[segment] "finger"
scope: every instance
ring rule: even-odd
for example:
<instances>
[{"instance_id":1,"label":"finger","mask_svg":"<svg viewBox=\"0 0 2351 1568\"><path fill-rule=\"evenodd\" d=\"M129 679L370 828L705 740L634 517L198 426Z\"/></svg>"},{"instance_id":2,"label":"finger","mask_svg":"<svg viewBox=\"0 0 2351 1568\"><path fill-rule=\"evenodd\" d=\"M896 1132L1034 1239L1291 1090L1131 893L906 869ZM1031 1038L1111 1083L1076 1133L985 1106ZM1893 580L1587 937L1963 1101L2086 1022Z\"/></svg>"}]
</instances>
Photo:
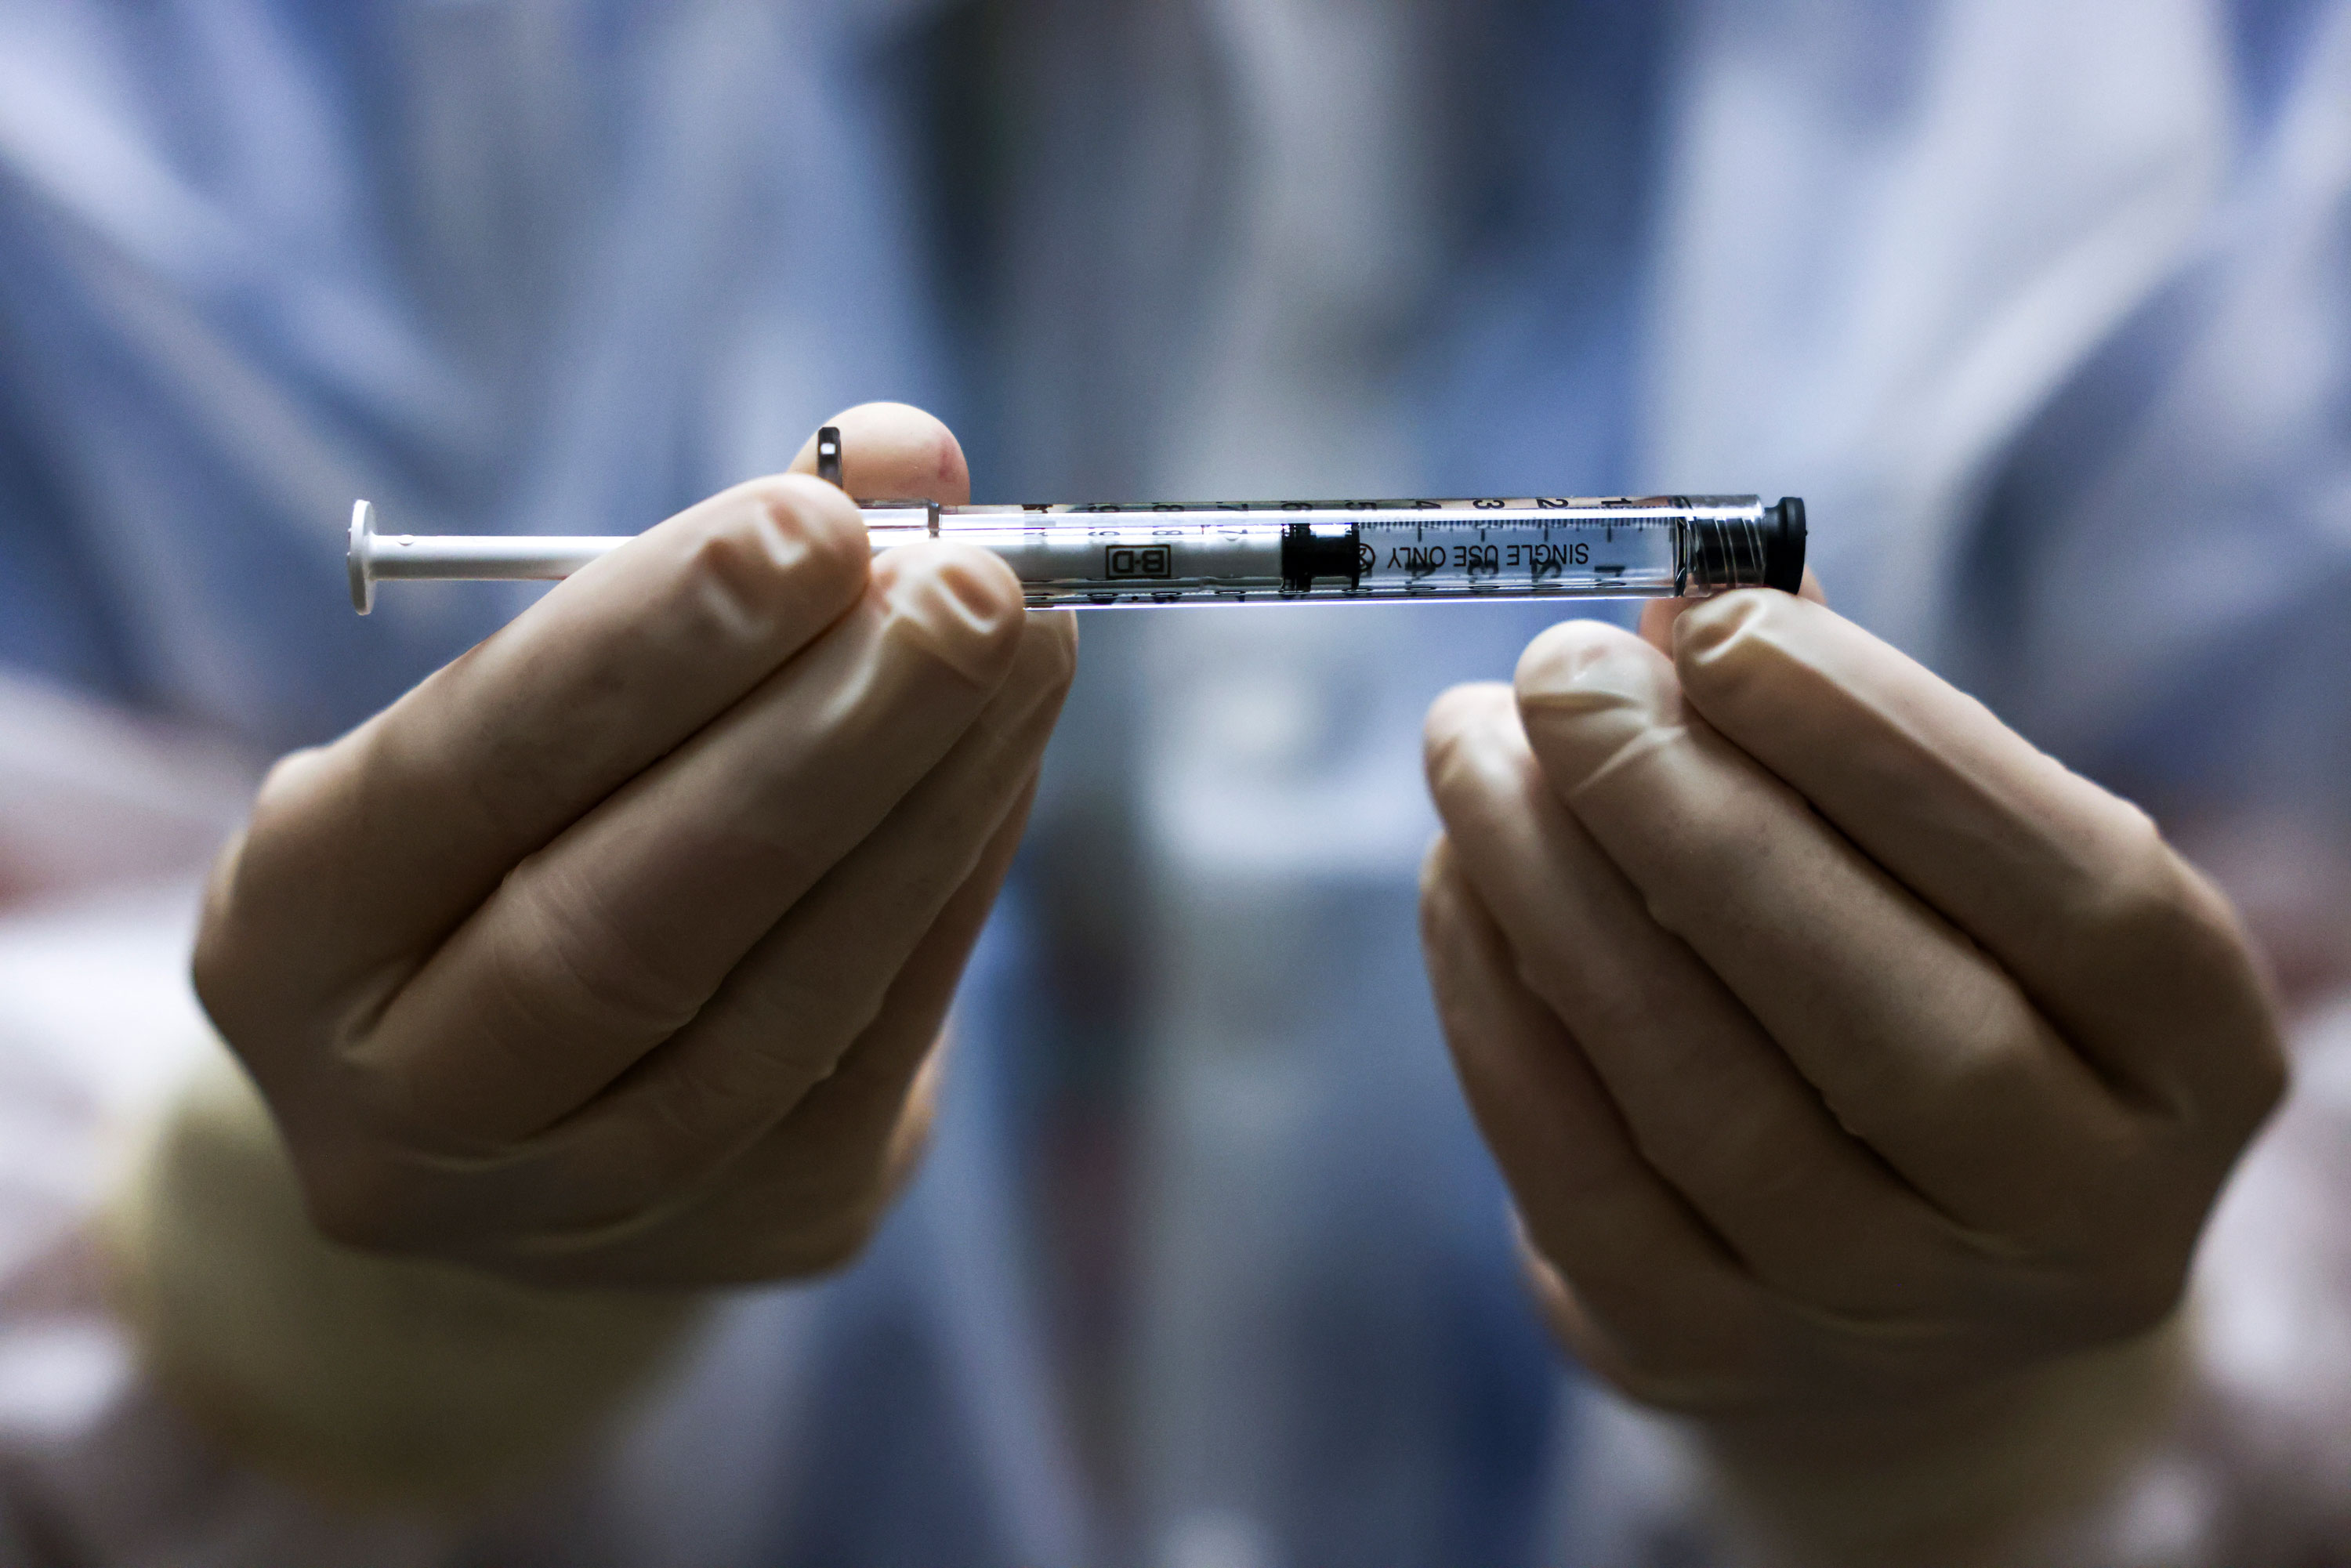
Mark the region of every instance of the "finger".
<instances>
[{"instance_id":1,"label":"finger","mask_svg":"<svg viewBox=\"0 0 2351 1568\"><path fill-rule=\"evenodd\" d=\"M1643 607L1637 629L1642 639L1670 658L1674 653L1674 629L1686 612L1714 599L1675 598L1648 600ZM1817 577L1810 567L1804 569L1797 596L1811 602L1825 605L1827 601Z\"/></svg>"},{"instance_id":2,"label":"finger","mask_svg":"<svg viewBox=\"0 0 2351 1568\"><path fill-rule=\"evenodd\" d=\"M1674 650L1683 690L1708 722L1803 795L1853 842L1989 951L2099 1070L2158 1103L2213 1117L2231 1149L2273 1100L2277 1079L2262 1049L2215 1053L2213 1042L2267 1041L2267 1009L2238 925L2225 901L2164 843L2146 815L2040 752L1977 702L1826 609L1769 594L1740 594L1705 606L1682 620Z\"/></svg>"},{"instance_id":3,"label":"finger","mask_svg":"<svg viewBox=\"0 0 2351 1568\"><path fill-rule=\"evenodd\" d=\"M1074 622L1066 613L1031 613L1012 674L943 761L754 946L691 1022L574 1114L506 1153L413 1174L402 1218L405 1229L440 1239L501 1238L533 1229L601 1233L668 1205L790 1112L878 1014L896 975L983 853L1036 769L1073 669Z\"/></svg>"},{"instance_id":4,"label":"finger","mask_svg":"<svg viewBox=\"0 0 2351 1568\"><path fill-rule=\"evenodd\" d=\"M965 457L953 434L935 418L907 404L883 402L856 405L826 423L841 432L841 489L856 497L926 499L944 505L963 505L969 500L969 478ZM790 465L790 473L817 474L816 438L813 432Z\"/></svg>"},{"instance_id":5,"label":"finger","mask_svg":"<svg viewBox=\"0 0 2351 1568\"><path fill-rule=\"evenodd\" d=\"M683 512L578 572L510 624L334 746L289 757L263 789L246 849L226 884L198 971L228 1010L237 1009L235 951L311 955L315 973L273 963L266 987L276 1005L291 980L323 997L436 939L481 901L510 867L752 688L848 610L866 583L869 549L861 519L837 489L801 477L779 476L743 484ZM932 417L895 404L862 406L840 417L857 443L858 477L885 492L960 503L969 491L955 439Z\"/></svg>"},{"instance_id":6,"label":"finger","mask_svg":"<svg viewBox=\"0 0 2351 1568\"><path fill-rule=\"evenodd\" d=\"M1683 708L1671 664L1643 643L1610 627L1571 622L1539 636L1520 663L1516 688L1523 727L1552 789L1634 885L1656 921L1690 946L1822 1094L1833 1114L1939 1207L1966 1225L2006 1235L2042 1236L2081 1220L2052 1197L2127 1145L2131 1129L2121 1109L1991 958L1823 822L1800 796Z\"/></svg>"},{"instance_id":7,"label":"finger","mask_svg":"<svg viewBox=\"0 0 2351 1568\"><path fill-rule=\"evenodd\" d=\"M1507 941L1517 975L1580 1044L1644 1159L1674 1186L1759 1280L1780 1292L1833 1310L1879 1315L1926 1309L1950 1299L1954 1276L1981 1270L1946 1220L1837 1124L1817 1094L1739 1002L1682 942L1653 921L1638 892L1551 792L1523 736L1510 687L1493 684L1455 689L1432 707L1427 727L1428 779L1458 867Z\"/></svg>"},{"instance_id":8,"label":"finger","mask_svg":"<svg viewBox=\"0 0 2351 1568\"><path fill-rule=\"evenodd\" d=\"M747 954L692 1022L589 1105L532 1143L530 1155L471 1199L483 1224L590 1227L649 1209L738 1156L746 1146L790 1113L880 1015L914 948L934 929L946 904L969 880L1035 775L1073 672L1074 621L1065 613L1034 613L1006 685L942 763Z\"/></svg>"},{"instance_id":9,"label":"finger","mask_svg":"<svg viewBox=\"0 0 2351 1568\"><path fill-rule=\"evenodd\" d=\"M1573 1281L1577 1298L1604 1327L1615 1354L1610 1374L1637 1397L1663 1405L1711 1408L1750 1396L1775 1362L1780 1312L1641 1157L1574 1040L1516 977L1506 943L1463 876L1449 844L1440 839L1423 870L1422 936L1439 1015L1470 1108L1506 1178L1535 1249Z\"/></svg>"},{"instance_id":10,"label":"finger","mask_svg":"<svg viewBox=\"0 0 2351 1568\"><path fill-rule=\"evenodd\" d=\"M1035 793L1032 776L977 865L898 973L878 1018L790 1116L767 1132L694 1203L652 1225L634 1224L617 1241L593 1236L551 1237L531 1248L539 1266L561 1275L589 1270L598 1281L614 1283L725 1285L799 1277L843 1265L861 1249L909 1176L925 1140L942 1028L958 980L1016 853Z\"/></svg>"},{"instance_id":11,"label":"finger","mask_svg":"<svg viewBox=\"0 0 2351 1568\"><path fill-rule=\"evenodd\" d=\"M486 896L513 865L766 678L852 607L866 583L868 549L857 512L831 487L788 476L740 486L682 513L576 574L520 617L340 741L281 761L263 788L245 848L216 906L214 953L199 955L198 975L234 1009L235 965L207 960L244 950L291 956L265 975L270 1004L283 1009L289 986L319 1001L436 939Z\"/></svg>"},{"instance_id":12,"label":"finger","mask_svg":"<svg viewBox=\"0 0 2351 1568\"><path fill-rule=\"evenodd\" d=\"M495 1148L543 1128L605 1086L640 1055L688 1023L745 954L944 757L1005 680L1024 638L1020 586L998 559L969 546L919 544L893 550L874 565L871 592L799 659L517 869L401 993L376 1029L345 1053L365 1094L393 1122L426 1137Z\"/></svg>"}]
</instances>

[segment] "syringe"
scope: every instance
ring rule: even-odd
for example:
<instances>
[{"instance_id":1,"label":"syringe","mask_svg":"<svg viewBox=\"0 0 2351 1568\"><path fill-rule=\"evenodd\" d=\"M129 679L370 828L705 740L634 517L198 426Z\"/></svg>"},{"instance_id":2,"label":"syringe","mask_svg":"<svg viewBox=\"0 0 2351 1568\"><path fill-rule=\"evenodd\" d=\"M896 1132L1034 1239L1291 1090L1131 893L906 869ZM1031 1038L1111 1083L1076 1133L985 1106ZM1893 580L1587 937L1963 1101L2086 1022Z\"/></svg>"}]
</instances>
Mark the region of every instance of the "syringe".
<instances>
[{"instance_id":1,"label":"syringe","mask_svg":"<svg viewBox=\"0 0 2351 1568\"><path fill-rule=\"evenodd\" d=\"M1649 497L1178 503L944 506L919 500L859 500L874 551L928 538L966 541L998 554L1022 580L1029 606L1090 608L1229 602L1475 601L1544 597L1699 597L1750 585L1797 590L1805 557L1805 507L1794 497L1766 506L1755 496ZM353 607L367 614L381 579L559 579L628 541L628 537L378 535L370 502L360 500L350 515L348 563Z\"/></svg>"}]
</instances>

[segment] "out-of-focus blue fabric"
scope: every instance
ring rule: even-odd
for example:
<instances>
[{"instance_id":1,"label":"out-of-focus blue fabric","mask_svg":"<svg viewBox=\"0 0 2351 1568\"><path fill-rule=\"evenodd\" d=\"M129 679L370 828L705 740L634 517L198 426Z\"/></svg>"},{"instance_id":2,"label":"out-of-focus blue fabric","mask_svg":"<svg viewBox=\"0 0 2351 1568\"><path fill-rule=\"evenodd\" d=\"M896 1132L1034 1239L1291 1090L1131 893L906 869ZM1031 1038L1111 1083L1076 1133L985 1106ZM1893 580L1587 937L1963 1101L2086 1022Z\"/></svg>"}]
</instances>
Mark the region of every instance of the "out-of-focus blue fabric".
<instances>
[{"instance_id":1,"label":"out-of-focus blue fabric","mask_svg":"<svg viewBox=\"0 0 2351 1568\"><path fill-rule=\"evenodd\" d=\"M1426 343L1421 419L1425 482L1439 494L1609 494L1634 483L1656 187L1670 124L1663 99L1669 70L1672 19L1667 8L1618 6L1593 0L1548 5L1520 1L1494 8L1473 57L1457 65L1480 156L1464 172L1476 182L1459 194L1460 255L1433 307L1438 318Z\"/></svg>"},{"instance_id":2,"label":"out-of-focus blue fabric","mask_svg":"<svg viewBox=\"0 0 2351 1568\"><path fill-rule=\"evenodd\" d=\"M401 530L629 531L731 481L782 465L824 412L870 396L936 397L935 355L899 180L902 103L875 76L894 17L887 6L399 5L354 8L228 0L114 13L74 5L17 8L0 20L0 408L7 412L0 531L9 566L0 655L273 747L321 737L358 719L519 607L516 591L465 588L385 604L364 622L337 601L338 517L363 494Z\"/></svg>"},{"instance_id":3,"label":"out-of-focus blue fabric","mask_svg":"<svg viewBox=\"0 0 2351 1568\"><path fill-rule=\"evenodd\" d=\"M2340 782L2351 762L2351 711L2343 677L2351 635L2351 111L2340 90L2350 48L2340 8L2255 4L2237 13L2246 100L2237 182L2179 267L2064 382L2005 455L1959 577L1976 626L1956 651L1957 674L2033 737L2167 813L2201 816L2250 806L2340 831L2351 818Z\"/></svg>"}]
</instances>

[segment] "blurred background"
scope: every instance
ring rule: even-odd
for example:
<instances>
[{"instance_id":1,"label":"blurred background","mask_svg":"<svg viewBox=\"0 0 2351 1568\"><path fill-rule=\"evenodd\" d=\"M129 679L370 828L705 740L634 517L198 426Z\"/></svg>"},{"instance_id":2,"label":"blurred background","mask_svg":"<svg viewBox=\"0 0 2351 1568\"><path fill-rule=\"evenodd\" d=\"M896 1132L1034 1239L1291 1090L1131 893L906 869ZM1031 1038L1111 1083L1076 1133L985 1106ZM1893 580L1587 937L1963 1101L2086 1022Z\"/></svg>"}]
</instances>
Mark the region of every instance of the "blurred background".
<instances>
[{"instance_id":1,"label":"blurred background","mask_svg":"<svg viewBox=\"0 0 2351 1568\"><path fill-rule=\"evenodd\" d=\"M633 532L727 483L781 467L827 413L872 397L923 403L959 432L980 501L1718 491L1803 495L1830 601L1967 687L2070 764L2146 802L2231 885L2297 999L2325 996L2344 974L2351 509L2351 26L2319 0L412 0L368 6L186 0L0 5L0 883L15 894L19 977L52 965L58 900L183 885L269 755L338 734L521 609L529 590L433 584L349 613L340 519L365 494L394 531ZM1435 825L1419 786L1418 716L1447 684L1507 676L1542 609L1350 608L1095 614L1024 856L958 1008L959 1050L937 1154L870 1259L839 1281L747 1297L611 1462L615 1562L1123 1562L1165 1568L1558 1561L1593 1477L1639 1457L1579 1450L1584 1401L1521 1300L1502 1193L1462 1111L1430 1013L1413 928L1414 872ZM18 1012L20 1042L137 1035L185 903L158 893L109 961L144 977Z\"/></svg>"}]
</instances>

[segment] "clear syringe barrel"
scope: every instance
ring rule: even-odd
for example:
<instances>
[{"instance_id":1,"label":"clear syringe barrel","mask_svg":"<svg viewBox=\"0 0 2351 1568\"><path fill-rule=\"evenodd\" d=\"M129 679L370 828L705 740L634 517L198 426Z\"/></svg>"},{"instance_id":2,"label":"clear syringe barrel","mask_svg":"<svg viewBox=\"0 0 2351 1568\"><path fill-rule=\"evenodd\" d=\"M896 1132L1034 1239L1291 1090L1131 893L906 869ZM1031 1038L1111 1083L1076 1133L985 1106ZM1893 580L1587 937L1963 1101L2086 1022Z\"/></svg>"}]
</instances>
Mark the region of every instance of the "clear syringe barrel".
<instances>
[{"instance_id":1,"label":"clear syringe barrel","mask_svg":"<svg viewBox=\"0 0 2351 1568\"><path fill-rule=\"evenodd\" d=\"M868 512L875 544L927 534L977 544L1004 558L1024 582L1031 605L1102 606L1306 599L1326 601L1461 600L1510 597L1702 596L1742 586L1797 587L1803 569L1803 505L1792 497L1769 506L1753 496L1614 497L942 507L882 523Z\"/></svg>"},{"instance_id":2,"label":"clear syringe barrel","mask_svg":"<svg viewBox=\"0 0 2351 1568\"><path fill-rule=\"evenodd\" d=\"M1806 522L1801 499L1713 496L1319 502L941 507L920 501L859 501L875 552L926 538L964 541L995 552L1021 579L1029 606L1081 608L1252 601L1473 601L1531 597L1698 597L1749 585L1796 589L1803 569ZM353 605L365 613L383 579L559 578L623 543L628 536L570 537L377 535L368 502L353 507L349 559Z\"/></svg>"}]
</instances>

